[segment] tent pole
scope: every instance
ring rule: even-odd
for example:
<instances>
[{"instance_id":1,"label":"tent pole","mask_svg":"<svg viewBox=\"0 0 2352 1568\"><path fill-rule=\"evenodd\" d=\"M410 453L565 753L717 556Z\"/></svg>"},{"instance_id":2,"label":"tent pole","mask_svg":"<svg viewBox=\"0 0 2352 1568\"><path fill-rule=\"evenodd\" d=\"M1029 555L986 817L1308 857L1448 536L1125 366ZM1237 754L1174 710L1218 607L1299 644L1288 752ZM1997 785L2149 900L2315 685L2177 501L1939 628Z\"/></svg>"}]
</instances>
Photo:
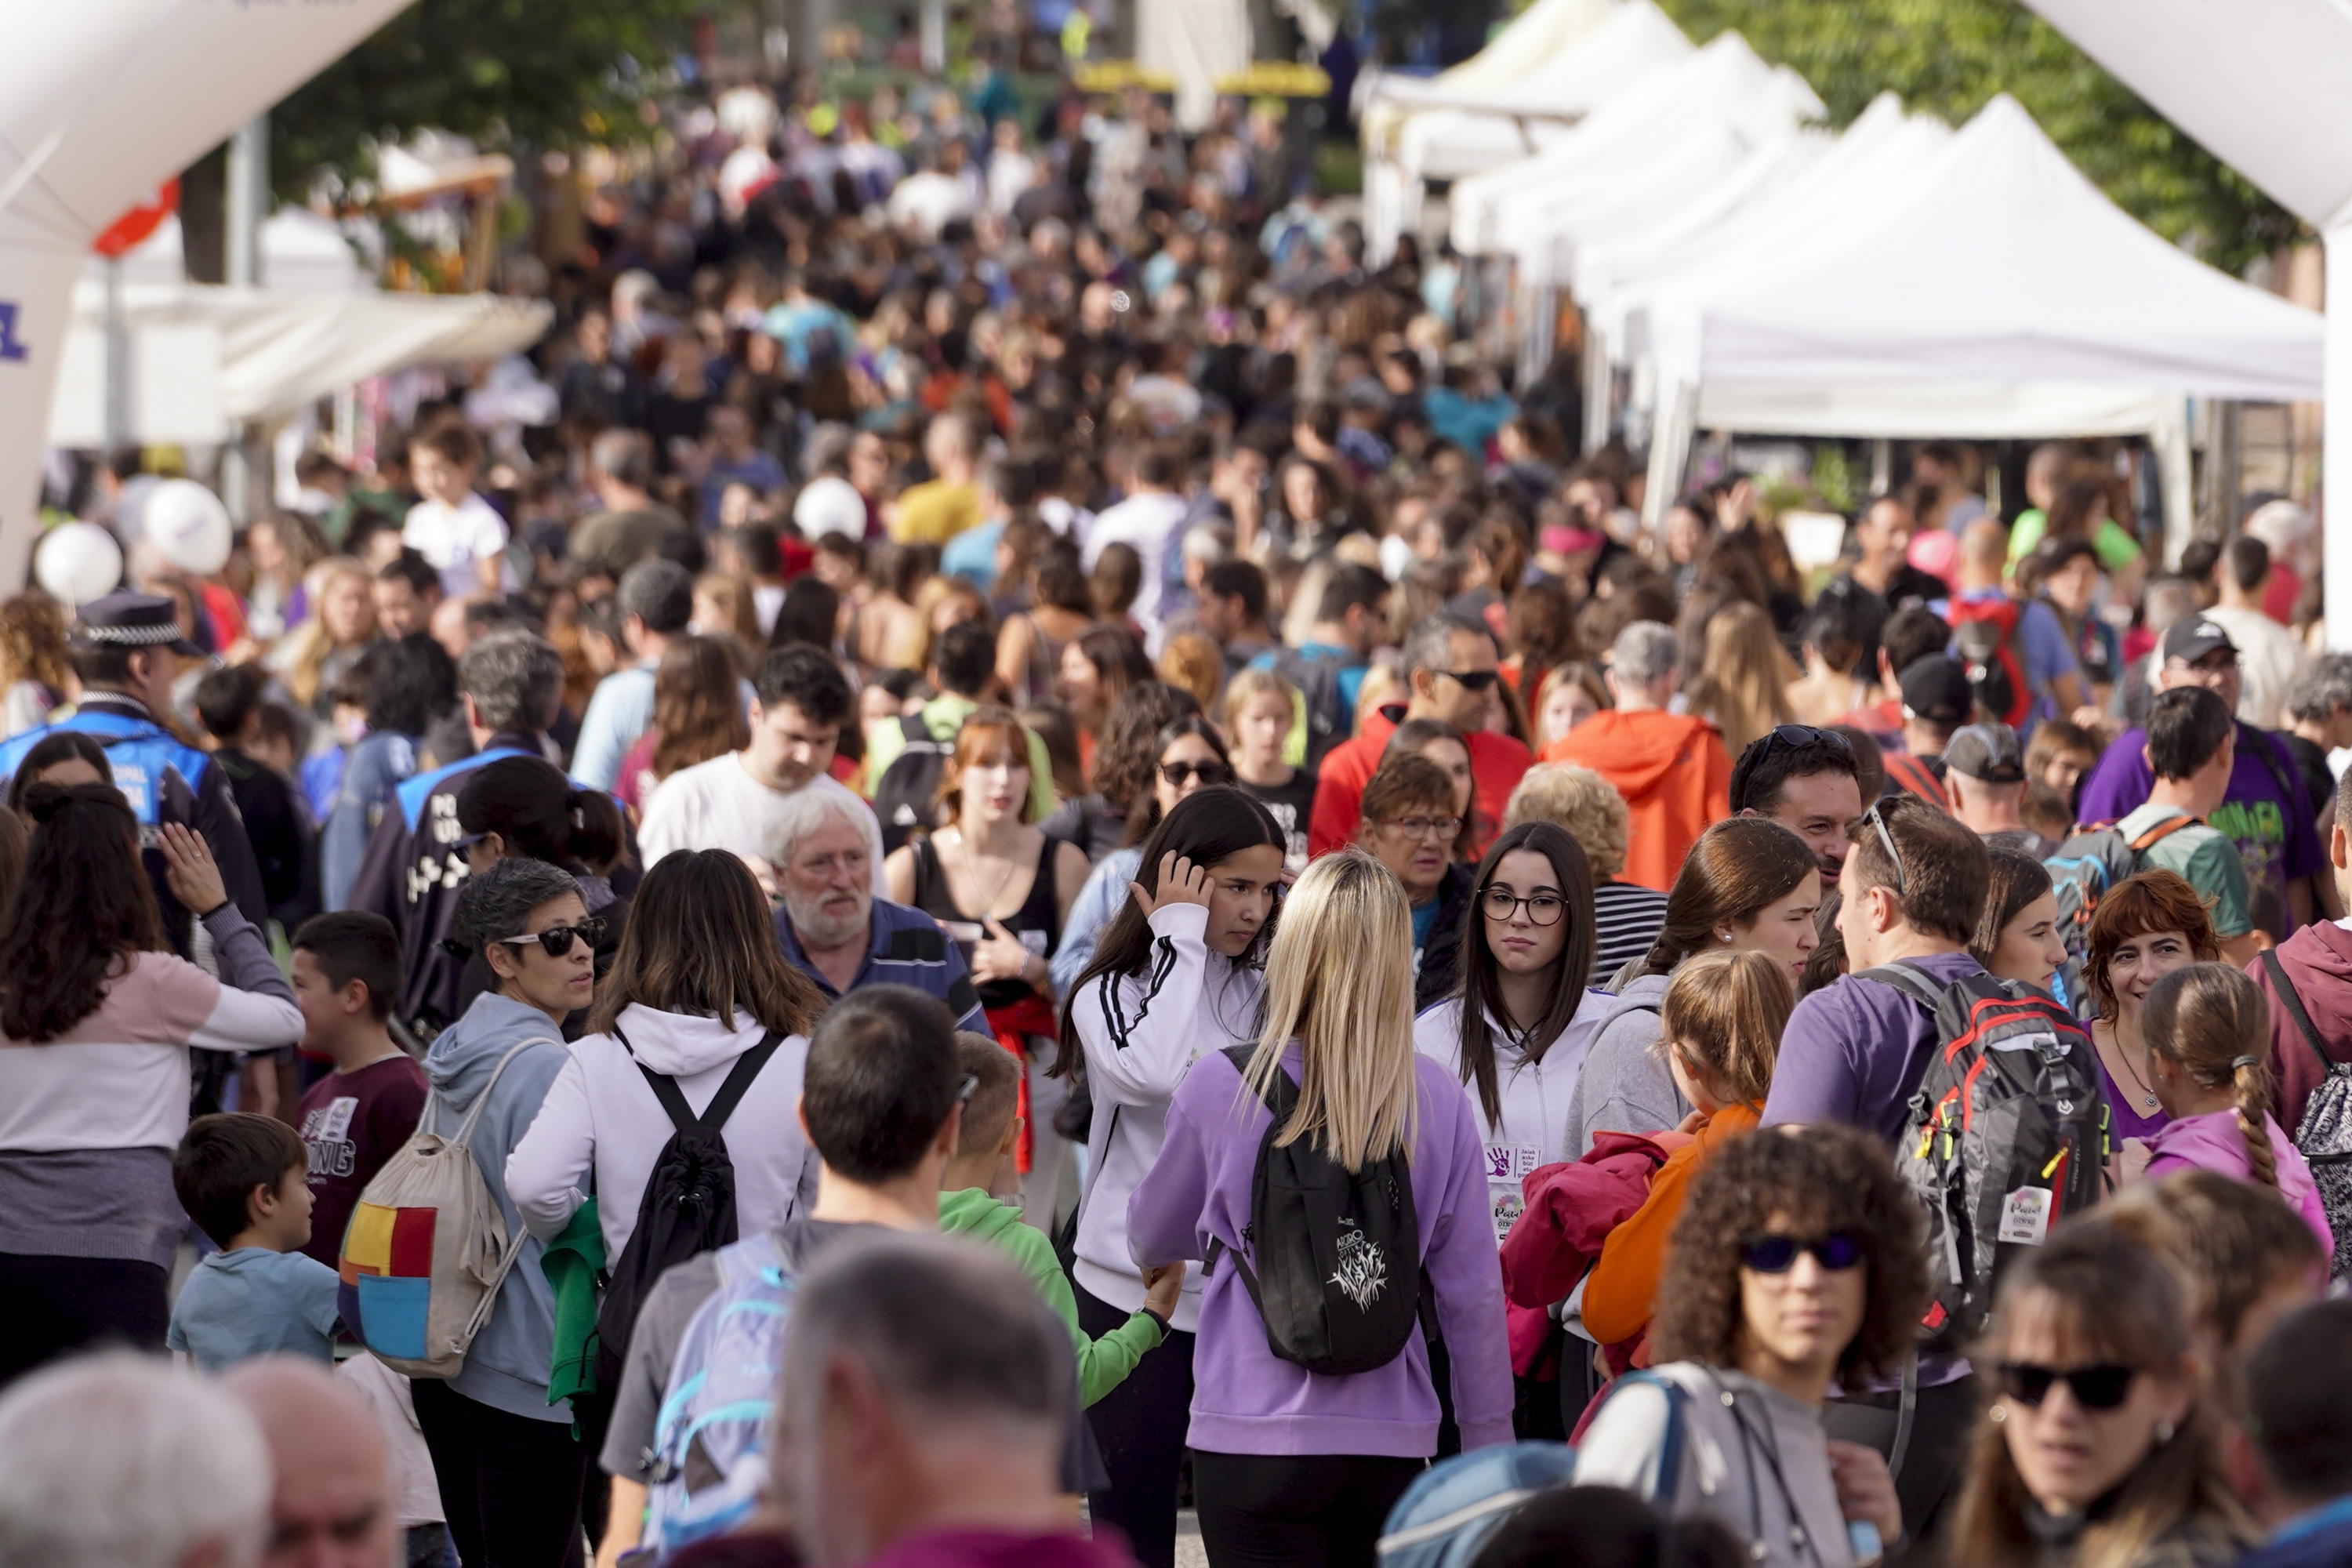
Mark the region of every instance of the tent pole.
<instances>
[{"instance_id":1,"label":"tent pole","mask_svg":"<svg viewBox=\"0 0 2352 1568\"><path fill-rule=\"evenodd\" d=\"M2336 456L2345 457L2347 474L2352 474L2352 218L2341 218L2324 236L2326 298L2322 464L2322 508L2329 502L2326 461ZM2335 650L2352 650L2352 548L2339 529L2336 548L2325 550L2323 571L2327 647ZM2347 516L2352 516L2352 494L2347 494Z\"/></svg>"}]
</instances>

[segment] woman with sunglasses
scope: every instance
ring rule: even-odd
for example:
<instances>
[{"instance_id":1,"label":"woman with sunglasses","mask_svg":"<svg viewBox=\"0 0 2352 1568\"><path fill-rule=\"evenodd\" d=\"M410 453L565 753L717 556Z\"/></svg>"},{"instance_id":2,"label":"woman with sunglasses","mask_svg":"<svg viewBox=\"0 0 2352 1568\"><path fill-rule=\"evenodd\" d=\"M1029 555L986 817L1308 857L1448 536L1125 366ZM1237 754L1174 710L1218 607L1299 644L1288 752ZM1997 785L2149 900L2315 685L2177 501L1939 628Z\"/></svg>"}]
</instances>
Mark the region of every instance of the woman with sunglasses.
<instances>
[{"instance_id":1,"label":"woman with sunglasses","mask_svg":"<svg viewBox=\"0 0 2352 1568\"><path fill-rule=\"evenodd\" d=\"M808 1035L824 1005L814 984L781 954L767 901L743 861L728 851L673 852L648 871L635 899L635 916L590 1013L591 1031L574 1045L537 1117L504 1167L509 1197L536 1237L554 1241L593 1192L604 1257L615 1285L599 1314L595 1394L571 1399L590 1459L597 1458L610 1419L635 1314L668 1259L630 1247L660 1195L646 1190L680 1114L709 1116L723 1094L730 1107L719 1128L733 1170L737 1232L747 1237L793 1218L808 1145L796 1111ZM641 1485L616 1475L609 1516L594 1496L586 1507L630 1537L644 1500Z\"/></svg>"},{"instance_id":2,"label":"woman with sunglasses","mask_svg":"<svg viewBox=\"0 0 2352 1568\"><path fill-rule=\"evenodd\" d=\"M1706 1514L1741 1537L1755 1562L1776 1568L1850 1568L1902 1541L1902 1513L1885 1459L1874 1449L1828 1438L1822 1417L1829 1389L1900 1369L1928 1295L1918 1212L1875 1140L1849 1128L1816 1126L1731 1142L1692 1183L1658 1288L1650 1340L1654 1366L1619 1382L1578 1446L1576 1483L1622 1486L1650 1499L1674 1518Z\"/></svg>"},{"instance_id":3,"label":"woman with sunglasses","mask_svg":"<svg viewBox=\"0 0 2352 1568\"><path fill-rule=\"evenodd\" d=\"M604 792L576 787L558 768L537 757L508 757L484 765L468 775L456 801L468 870L476 876L505 858L541 860L570 874L577 884L587 913L599 922L592 942L599 979L609 972L620 944L630 904L614 891L610 877L625 855L625 829L617 804ZM469 954L460 977L460 1006L496 984L492 972L478 954ZM586 1027L585 1013L564 1021L565 1038L577 1039Z\"/></svg>"},{"instance_id":4,"label":"woman with sunglasses","mask_svg":"<svg viewBox=\"0 0 2352 1568\"><path fill-rule=\"evenodd\" d=\"M499 858L465 880L452 913L448 946L484 962L494 980L432 1044L423 1063L431 1090L420 1131L451 1138L478 1110L468 1147L511 1237L524 1234L524 1219L507 1188L506 1167L571 1058L559 1032L563 1020L589 1006L594 984L593 945L597 929L573 877L542 859ZM415 1379L413 1399L458 1554L464 1562L558 1563L575 1560L587 1450L573 1436L572 1413L547 1397L553 1355L553 1300L537 1237L528 1237L497 1290L489 1315L452 1380Z\"/></svg>"},{"instance_id":5,"label":"woman with sunglasses","mask_svg":"<svg viewBox=\"0 0 2352 1568\"><path fill-rule=\"evenodd\" d=\"M2118 1227L2093 1217L2063 1226L2041 1247L2023 1248L2001 1283L1990 1336L1975 1362L1990 1371L1998 1394L1979 1424L1950 1553L1955 1568L2206 1568L2237 1560L2253 1536L2222 1468L2216 1426L2181 1289L2169 1268Z\"/></svg>"},{"instance_id":6,"label":"woman with sunglasses","mask_svg":"<svg viewBox=\"0 0 2352 1568\"><path fill-rule=\"evenodd\" d=\"M1462 959L1461 932L1471 906L1475 878L1470 869L1452 858L1463 828L1454 781L1441 764L1409 752L1389 755L1363 790L1358 844L1398 878L1411 910L1416 1008L1426 1008L1454 991Z\"/></svg>"},{"instance_id":7,"label":"woman with sunglasses","mask_svg":"<svg viewBox=\"0 0 2352 1568\"><path fill-rule=\"evenodd\" d=\"M2156 868L2118 882L2100 901L2091 919L2083 983L2092 1012L2090 1026L2110 1113L2109 1139L2122 1170L2135 1173L2147 1143L2169 1121L2154 1082L2141 1022L2144 1001L2159 979L2191 963L2217 961L2221 954L2205 901L2185 879L2170 870Z\"/></svg>"}]
</instances>

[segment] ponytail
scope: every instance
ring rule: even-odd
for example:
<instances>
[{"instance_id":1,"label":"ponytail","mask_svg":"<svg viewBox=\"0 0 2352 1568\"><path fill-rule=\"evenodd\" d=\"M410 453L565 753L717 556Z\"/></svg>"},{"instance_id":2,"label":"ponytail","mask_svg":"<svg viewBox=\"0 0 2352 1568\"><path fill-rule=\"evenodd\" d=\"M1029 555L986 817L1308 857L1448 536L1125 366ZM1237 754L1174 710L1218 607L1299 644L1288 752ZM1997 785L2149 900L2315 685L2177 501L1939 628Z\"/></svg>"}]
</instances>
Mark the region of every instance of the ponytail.
<instances>
[{"instance_id":1,"label":"ponytail","mask_svg":"<svg viewBox=\"0 0 2352 1568\"><path fill-rule=\"evenodd\" d=\"M2142 1032L2149 1051L2185 1073L2199 1087L2210 1090L2230 1088L2254 1180L2275 1191L2279 1182L2269 1134L2270 1093L2264 1060L2269 1037L2268 1006L2252 979L2223 963L2191 963L2163 977L2150 989L2142 1009Z\"/></svg>"},{"instance_id":2,"label":"ponytail","mask_svg":"<svg viewBox=\"0 0 2352 1568\"><path fill-rule=\"evenodd\" d=\"M619 805L606 792L574 787L567 792L564 804L571 828L567 845L569 855L599 875L605 875L623 859L625 847L625 826Z\"/></svg>"},{"instance_id":3,"label":"ponytail","mask_svg":"<svg viewBox=\"0 0 2352 1568\"><path fill-rule=\"evenodd\" d=\"M480 766L468 776L457 795L457 809L459 825L467 834L499 833L507 854L604 876L620 862L625 848L625 830L618 805L604 792L574 786L560 770L538 757L508 757Z\"/></svg>"}]
</instances>

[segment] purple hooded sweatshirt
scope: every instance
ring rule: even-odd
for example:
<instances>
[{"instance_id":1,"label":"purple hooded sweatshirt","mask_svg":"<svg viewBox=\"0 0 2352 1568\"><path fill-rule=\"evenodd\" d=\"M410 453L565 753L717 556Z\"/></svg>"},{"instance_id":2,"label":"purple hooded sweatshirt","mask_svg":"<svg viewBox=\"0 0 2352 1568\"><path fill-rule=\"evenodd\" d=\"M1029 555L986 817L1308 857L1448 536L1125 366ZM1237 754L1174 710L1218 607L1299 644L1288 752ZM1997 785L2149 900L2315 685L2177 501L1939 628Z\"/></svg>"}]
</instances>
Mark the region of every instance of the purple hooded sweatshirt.
<instances>
[{"instance_id":1,"label":"purple hooded sweatshirt","mask_svg":"<svg viewBox=\"0 0 2352 1568\"><path fill-rule=\"evenodd\" d=\"M1395 1359L1375 1371L1344 1375L1319 1375L1272 1353L1262 1320L1235 1268L1221 1266L1204 1279L1194 1363L1189 1446L1215 1453L1426 1458L1435 1451L1440 1413L1423 1337L1416 1331ZM1435 1291L1437 1321L1452 1359L1454 1409L1465 1450L1510 1441L1513 1396L1500 1265L1492 1224L1481 1133L1465 1092L1439 1062L1415 1055L1417 1101L1409 1156L1423 1265ZM1257 1152L1272 1117L1220 1051L1197 1059L1171 1102L1162 1151L1129 1201L1128 1233L1133 1258L1143 1267L1203 1258L1212 1237L1243 1255ZM1302 1048L1295 1042L1283 1059L1294 1081L1302 1071Z\"/></svg>"},{"instance_id":2,"label":"purple hooded sweatshirt","mask_svg":"<svg viewBox=\"0 0 2352 1568\"><path fill-rule=\"evenodd\" d=\"M2149 1140L2150 1157L2145 1174L2158 1179L2183 1170L2206 1170L2248 1183L2256 1181L2244 1136L2234 1110L2223 1110L2171 1120ZM2281 1196L2308 1223L2320 1243L2323 1255L2332 1258L2336 1243L2307 1163L2273 1117L2264 1117Z\"/></svg>"}]
</instances>

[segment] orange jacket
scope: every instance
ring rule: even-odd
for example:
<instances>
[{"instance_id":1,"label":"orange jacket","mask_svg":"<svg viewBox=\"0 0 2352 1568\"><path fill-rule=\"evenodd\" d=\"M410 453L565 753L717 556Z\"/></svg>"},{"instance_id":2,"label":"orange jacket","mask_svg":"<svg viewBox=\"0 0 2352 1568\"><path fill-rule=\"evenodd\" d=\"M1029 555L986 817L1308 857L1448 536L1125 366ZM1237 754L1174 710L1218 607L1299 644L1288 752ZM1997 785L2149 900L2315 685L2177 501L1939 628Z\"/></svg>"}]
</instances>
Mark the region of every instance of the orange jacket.
<instances>
[{"instance_id":1,"label":"orange jacket","mask_svg":"<svg viewBox=\"0 0 2352 1568\"><path fill-rule=\"evenodd\" d=\"M1610 1234L1584 1287L1582 1323L1601 1344L1616 1344L1642 1333L1648 1324L1672 1230L1681 1213L1692 1177L1726 1142L1751 1131L1759 1124L1759 1109L1740 1104L1724 1109L1696 1129L1691 1142L1672 1152L1652 1179L1647 1201L1633 1215Z\"/></svg>"},{"instance_id":2,"label":"orange jacket","mask_svg":"<svg viewBox=\"0 0 2352 1568\"><path fill-rule=\"evenodd\" d=\"M1546 748L1542 761L1579 763L1601 773L1625 798L1629 810L1629 842L1622 879L1663 892L1670 890L1690 845L1713 823L1729 816L1728 792L1731 764L1720 735L1705 718L1653 710L1626 712L1612 710L1598 713Z\"/></svg>"}]
</instances>

